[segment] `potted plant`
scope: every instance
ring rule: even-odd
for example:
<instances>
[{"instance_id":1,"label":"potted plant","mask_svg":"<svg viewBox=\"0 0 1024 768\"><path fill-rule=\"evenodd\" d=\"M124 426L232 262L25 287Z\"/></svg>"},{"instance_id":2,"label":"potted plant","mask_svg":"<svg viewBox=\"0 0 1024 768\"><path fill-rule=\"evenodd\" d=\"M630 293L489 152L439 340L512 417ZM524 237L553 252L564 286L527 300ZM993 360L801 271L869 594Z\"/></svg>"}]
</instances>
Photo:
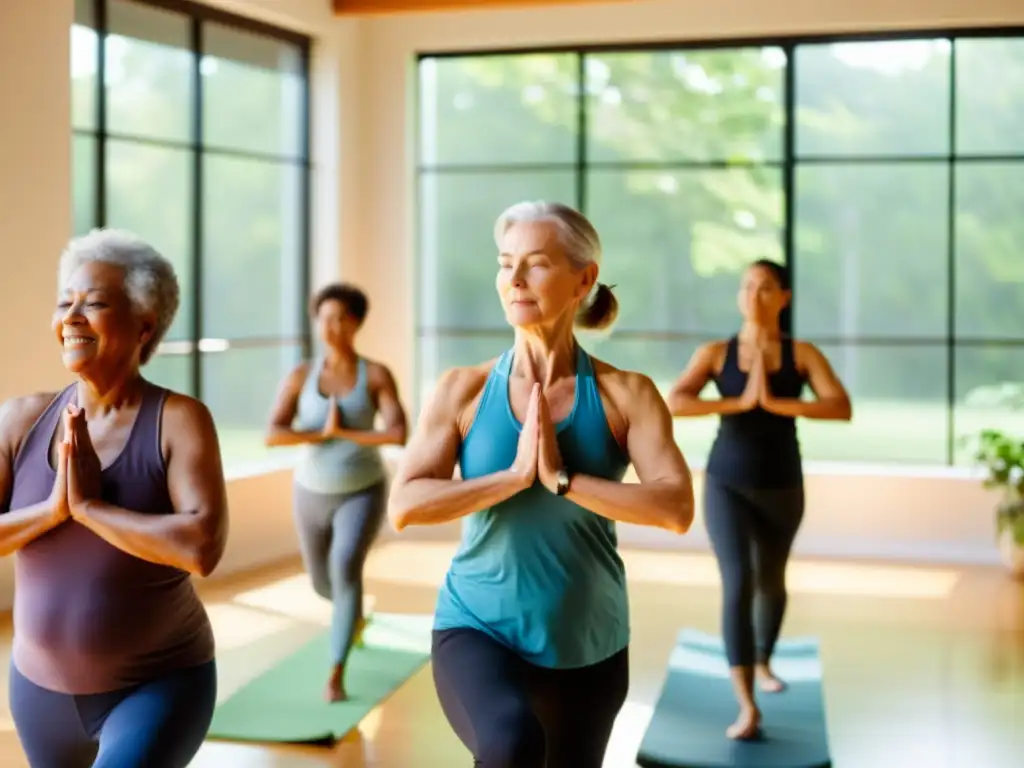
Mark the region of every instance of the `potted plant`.
<instances>
[{"instance_id":1,"label":"potted plant","mask_svg":"<svg viewBox=\"0 0 1024 768\"><path fill-rule=\"evenodd\" d=\"M1024 441L1021 437L1000 429L984 429L974 439L973 459L986 471L983 483L986 488L999 489L1003 494L996 510L996 532L999 549L1005 563L1015 577L1024 579ZM996 399L1003 408L1018 412L1024 409L1024 388L1020 385L1005 385L999 388Z\"/></svg>"}]
</instances>

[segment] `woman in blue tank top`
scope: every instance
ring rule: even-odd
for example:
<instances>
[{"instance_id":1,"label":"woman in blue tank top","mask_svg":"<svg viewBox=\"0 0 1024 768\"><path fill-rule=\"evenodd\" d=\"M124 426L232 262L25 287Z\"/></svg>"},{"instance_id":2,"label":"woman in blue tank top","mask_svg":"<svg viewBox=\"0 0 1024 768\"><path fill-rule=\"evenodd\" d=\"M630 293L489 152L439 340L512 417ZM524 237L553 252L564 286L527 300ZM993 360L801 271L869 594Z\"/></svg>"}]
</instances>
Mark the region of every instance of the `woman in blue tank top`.
<instances>
[{"instance_id":1,"label":"woman in blue tank top","mask_svg":"<svg viewBox=\"0 0 1024 768\"><path fill-rule=\"evenodd\" d=\"M522 203L501 214L494 230L499 251L496 286L508 322L515 330L515 344L495 361L446 372L422 414L390 494L389 515L396 529L463 519L462 540L438 596L432 650L434 680L443 709L458 736L484 768L601 767L612 726L628 689L629 616L624 566L617 552L616 521L657 526L683 534L694 516L690 470L673 439L670 414L650 378L592 359L577 343L573 327L606 328L615 320L618 305L609 287L597 282L601 242L584 216L560 203ZM631 462L641 483L621 482ZM452 479L457 464L462 477Z\"/></svg>"},{"instance_id":2,"label":"woman in blue tank top","mask_svg":"<svg viewBox=\"0 0 1024 768\"><path fill-rule=\"evenodd\" d=\"M755 680L766 694L782 692L785 684L773 673L770 661L782 625L786 603L785 569L804 511L803 470L795 422L796 417L839 420L851 419L850 398L823 354L812 344L782 336L778 317L790 300L790 283L785 267L764 259L751 265L744 274L738 300L744 323L739 333L730 339L709 343L698 349L667 398L673 416L720 415L720 427L709 456L705 474L705 522L723 581L723 632L733 685L740 710L737 720L725 730L729 738L746 739L758 735L761 719L754 692ZM721 399L702 400L700 396L709 380L715 383ZM801 399L805 384L809 384L817 399L810 401Z\"/></svg>"},{"instance_id":3,"label":"woman in blue tank top","mask_svg":"<svg viewBox=\"0 0 1024 768\"><path fill-rule=\"evenodd\" d=\"M391 372L383 364L367 360L356 351L355 338L368 312L368 298L359 288L346 284L331 284L321 289L312 299L310 308L323 349L313 360L300 364L285 379L273 408L266 440L269 446L301 445L301 452L294 474L294 514L302 557L316 593L333 602L330 669L324 698L332 702L345 700L345 667L350 651L366 623L363 614L362 572L365 559L383 521L386 501L386 473L379 446L405 444L406 418ZM374 429L379 414L383 430Z\"/></svg>"}]
</instances>

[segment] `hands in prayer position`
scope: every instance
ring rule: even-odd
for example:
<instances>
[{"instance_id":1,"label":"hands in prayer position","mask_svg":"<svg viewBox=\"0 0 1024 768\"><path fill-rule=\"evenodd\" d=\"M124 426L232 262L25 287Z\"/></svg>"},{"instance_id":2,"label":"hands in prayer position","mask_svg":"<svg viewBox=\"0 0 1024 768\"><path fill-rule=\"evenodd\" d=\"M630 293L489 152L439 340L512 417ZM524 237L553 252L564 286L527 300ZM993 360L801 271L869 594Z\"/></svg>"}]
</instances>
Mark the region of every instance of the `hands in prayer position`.
<instances>
[{"instance_id":1,"label":"hands in prayer position","mask_svg":"<svg viewBox=\"0 0 1024 768\"><path fill-rule=\"evenodd\" d=\"M88 502L99 497L101 488L100 483L101 465L90 438L84 410L75 405L68 405L62 416L64 432L62 441L58 444L57 475L51 495L52 510L56 522L63 522L69 518L79 520L85 516L85 507Z\"/></svg>"},{"instance_id":2,"label":"hands in prayer position","mask_svg":"<svg viewBox=\"0 0 1024 768\"><path fill-rule=\"evenodd\" d=\"M541 385L534 382L526 416L523 423L516 456L512 469L521 477L524 488L530 487L538 477L544 487L554 493L558 483L558 473L564 467L546 398L541 392Z\"/></svg>"},{"instance_id":3,"label":"hands in prayer position","mask_svg":"<svg viewBox=\"0 0 1024 768\"><path fill-rule=\"evenodd\" d=\"M758 346L748 374L747 384L739 400L743 410L748 411L760 407L766 411L773 412L777 401L772 394L767 375L767 346Z\"/></svg>"},{"instance_id":4,"label":"hands in prayer position","mask_svg":"<svg viewBox=\"0 0 1024 768\"><path fill-rule=\"evenodd\" d=\"M328 406L328 416L322 431L322 435L324 439L342 439L345 435L345 429L339 405L336 396L330 396Z\"/></svg>"}]
</instances>

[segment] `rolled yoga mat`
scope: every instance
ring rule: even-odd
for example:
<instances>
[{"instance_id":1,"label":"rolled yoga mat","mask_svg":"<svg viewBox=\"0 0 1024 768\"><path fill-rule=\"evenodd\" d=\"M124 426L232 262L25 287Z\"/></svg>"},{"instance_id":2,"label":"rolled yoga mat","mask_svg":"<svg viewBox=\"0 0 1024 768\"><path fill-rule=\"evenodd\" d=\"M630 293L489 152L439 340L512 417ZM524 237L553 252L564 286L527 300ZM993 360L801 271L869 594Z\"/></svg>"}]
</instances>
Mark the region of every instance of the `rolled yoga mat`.
<instances>
[{"instance_id":1,"label":"rolled yoga mat","mask_svg":"<svg viewBox=\"0 0 1024 768\"><path fill-rule=\"evenodd\" d=\"M758 695L758 702L762 712L763 737L753 741L734 741L726 737L725 730L736 718L737 709L730 682L723 644L720 638L693 630L682 630L670 658L669 670L637 757L637 763L644 768L827 768L831 766L822 689L822 673L818 641L812 638L780 641L772 661L773 669L789 686L783 693Z\"/></svg>"},{"instance_id":2,"label":"rolled yoga mat","mask_svg":"<svg viewBox=\"0 0 1024 768\"><path fill-rule=\"evenodd\" d=\"M332 745L360 723L370 712L429 661L431 637L432 615L374 614L363 635L362 647L354 648L347 663L346 684L349 701L328 703L322 698L329 666L328 633L319 636L242 687L216 708L208 739L236 741Z\"/></svg>"}]
</instances>

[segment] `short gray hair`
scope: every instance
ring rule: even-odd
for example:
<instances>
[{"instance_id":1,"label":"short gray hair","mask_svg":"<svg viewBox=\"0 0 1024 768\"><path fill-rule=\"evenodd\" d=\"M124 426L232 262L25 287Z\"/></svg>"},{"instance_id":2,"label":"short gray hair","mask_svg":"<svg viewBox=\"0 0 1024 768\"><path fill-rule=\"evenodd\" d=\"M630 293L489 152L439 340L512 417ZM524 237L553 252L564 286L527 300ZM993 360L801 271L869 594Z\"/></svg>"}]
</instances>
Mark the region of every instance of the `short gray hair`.
<instances>
[{"instance_id":1,"label":"short gray hair","mask_svg":"<svg viewBox=\"0 0 1024 768\"><path fill-rule=\"evenodd\" d=\"M72 273L85 263L96 262L119 266L124 272L124 280L127 294L136 311L154 313L156 320L156 328L141 350L140 359L143 364L148 362L173 322L180 303L180 286L173 265L153 247L132 233L114 229L95 229L86 235L72 239L61 254L58 271L58 292L62 289Z\"/></svg>"},{"instance_id":2,"label":"short gray hair","mask_svg":"<svg viewBox=\"0 0 1024 768\"><path fill-rule=\"evenodd\" d=\"M494 229L495 244L500 248L503 237L513 225L523 222L549 222L556 226L562 246L571 264L577 269L582 269L590 264L600 264L602 256L602 244L595 227L582 213L563 203L543 201L525 201L510 206L497 219ZM575 324L584 328L596 330L610 328L618 314L618 303L609 285L598 283L595 290L579 310Z\"/></svg>"}]
</instances>

